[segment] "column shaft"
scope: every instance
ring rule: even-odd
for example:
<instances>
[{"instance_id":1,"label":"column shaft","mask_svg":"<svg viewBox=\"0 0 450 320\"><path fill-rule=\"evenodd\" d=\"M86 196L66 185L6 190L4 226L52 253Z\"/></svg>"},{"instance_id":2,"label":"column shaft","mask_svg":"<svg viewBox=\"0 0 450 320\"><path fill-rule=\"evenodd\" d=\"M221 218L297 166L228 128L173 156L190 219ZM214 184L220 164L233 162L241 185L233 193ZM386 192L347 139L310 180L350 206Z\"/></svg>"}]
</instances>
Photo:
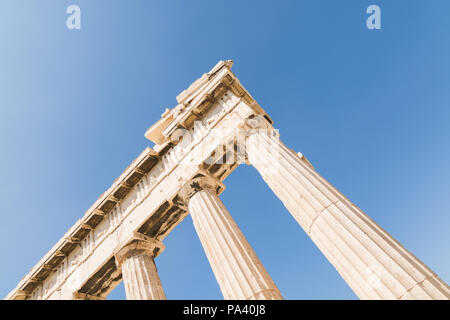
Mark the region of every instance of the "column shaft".
<instances>
[{"instance_id":1,"label":"column shaft","mask_svg":"<svg viewBox=\"0 0 450 320\"><path fill-rule=\"evenodd\" d=\"M450 299L450 288L433 272L378 225L323 178L302 158L284 145L274 133L262 130L249 136L247 140L248 161L257 169L266 182L292 215L358 296L363 299Z\"/></svg>"},{"instance_id":2,"label":"column shaft","mask_svg":"<svg viewBox=\"0 0 450 320\"><path fill-rule=\"evenodd\" d=\"M147 255L134 255L125 260L122 265L122 272L124 284L125 287L127 300L164 300L166 299L159 276L158 277L156 266L153 259Z\"/></svg>"},{"instance_id":3,"label":"column shaft","mask_svg":"<svg viewBox=\"0 0 450 320\"><path fill-rule=\"evenodd\" d=\"M208 190L200 190L191 197L188 206L194 225L225 299L249 300L282 299L280 292L227 210L216 194Z\"/></svg>"},{"instance_id":4,"label":"column shaft","mask_svg":"<svg viewBox=\"0 0 450 320\"><path fill-rule=\"evenodd\" d=\"M116 253L116 264L121 268L126 294L127 300L164 300L166 299L154 260L155 252L163 247L161 243L153 239L149 239L143 240L139 239L133 241L125 246ZM138 238L147 238L141 235Z\"/></svg>"}]
</instances>

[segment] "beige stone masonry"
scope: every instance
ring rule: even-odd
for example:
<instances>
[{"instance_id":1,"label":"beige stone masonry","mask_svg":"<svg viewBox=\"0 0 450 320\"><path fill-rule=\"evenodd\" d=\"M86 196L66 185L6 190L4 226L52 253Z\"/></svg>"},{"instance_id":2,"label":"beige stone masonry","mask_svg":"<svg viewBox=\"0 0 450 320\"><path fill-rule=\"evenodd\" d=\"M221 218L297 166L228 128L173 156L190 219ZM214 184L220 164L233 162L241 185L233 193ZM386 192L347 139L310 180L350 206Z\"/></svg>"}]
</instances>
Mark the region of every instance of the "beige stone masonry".
<instances>
[{"instance_id":1,"label":"beige stone masonry","mask_svg":"<svg viewBox=\"0 0 450 320\"><path fill-rule=\"evenodd\" d=\"M106 300L106 298L102 297L95 296L83 293L77 292L76 291L73 295L73 300Z\"/></svg>"}]
</instances>

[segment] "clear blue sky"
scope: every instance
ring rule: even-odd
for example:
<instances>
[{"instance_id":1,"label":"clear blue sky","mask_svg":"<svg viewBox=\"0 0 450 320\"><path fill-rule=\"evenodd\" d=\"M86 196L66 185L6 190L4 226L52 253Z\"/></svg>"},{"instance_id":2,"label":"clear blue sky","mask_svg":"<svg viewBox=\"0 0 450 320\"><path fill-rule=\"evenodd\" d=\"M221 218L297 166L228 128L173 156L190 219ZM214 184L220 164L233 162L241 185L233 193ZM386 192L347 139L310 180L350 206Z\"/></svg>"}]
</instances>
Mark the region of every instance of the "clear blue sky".
<instances>
[{"instance_id":1,"label":"clear blue sky","mask_svg":"<svg viewBox=\"0 0 450 320\"><path fill-rule=\"evenodd\" d=\"M143 137L146 129L159 119L165 108L176 106L175 96L220 60L234 59L233 70L254 97L273 119L282 139L289 147L306 155L319 172L446 281L450 283L450 2L445 0L421 1L316 1L204 1L2 0L0 4L0 201L0 297L5 296L145 147L153 145ZM221 198L286 298L291 299L352 299L356 297L273 194L252 167L240 166L226 181L227 188ZM189 216L165 240L166 250L156 261L168 299L222 299L221 294ZM370 31L366 28L366 8L371 4L380 5L382 13L382 30ZM72 4L81 6L81 30L68 30L65 24L67 7ZM109 297L117 299L125 298L122 284Z\"/></svg>"}]
</instances>

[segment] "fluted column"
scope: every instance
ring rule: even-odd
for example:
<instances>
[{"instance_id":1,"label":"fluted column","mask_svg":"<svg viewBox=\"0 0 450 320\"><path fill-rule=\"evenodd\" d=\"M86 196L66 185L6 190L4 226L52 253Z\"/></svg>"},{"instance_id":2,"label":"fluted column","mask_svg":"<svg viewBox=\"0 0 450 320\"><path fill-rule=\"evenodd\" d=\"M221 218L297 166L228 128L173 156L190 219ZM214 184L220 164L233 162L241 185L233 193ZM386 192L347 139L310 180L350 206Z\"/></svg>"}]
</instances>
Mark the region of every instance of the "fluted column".
<instances>
[{"instance_id":1,"label":"fluted column","mask_svg":"<svg viewBox=\"0 0 450 320\"><path fill-rule=\"evenodd\" d=\"M275 300L282 299L280 292L233 219L217 195L217 182L212 178L203 176L192 180L183 190L185 200L188 204L188 208L196 230L225 299L248 300Z\"/></svg>"},{"instance_id":2,"label":"fluted column","mask_svg":"<svg viewBox=\"0 0 450 320\"><path fill-rule=\"evenodd\" d=\"M164 247L161 242L143 235L136 234L132 241L117 252L115 256L117 266L121 268L126 294L127 300L164 300L166 299L157 270L154 260L154 257L162 251Z\"/></svg>"},{"instance_id":3,"label":"fluted column","mask_svg":"<svg viewBox=\"0 0 450 320\"><path fill-rule=\"evenodd\" d=\"M316 172L309 162L301 155L294 152L288 148L280 141L277 133L267 123L261 126L261 120L249 122L247 142L246 146L248 162L256 168L266 182L292 215L357 295L362 299L450 299L450 288L421 261L408 251L355 205Z\"/></svg>"}]
</instances>

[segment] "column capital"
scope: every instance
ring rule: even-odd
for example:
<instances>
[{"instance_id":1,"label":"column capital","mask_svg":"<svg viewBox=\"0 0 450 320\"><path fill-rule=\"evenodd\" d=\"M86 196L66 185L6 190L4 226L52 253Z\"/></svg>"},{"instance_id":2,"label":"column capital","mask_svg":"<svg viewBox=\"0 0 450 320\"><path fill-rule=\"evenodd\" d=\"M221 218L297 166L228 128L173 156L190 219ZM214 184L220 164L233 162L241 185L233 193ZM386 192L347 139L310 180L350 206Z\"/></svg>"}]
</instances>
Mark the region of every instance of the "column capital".
<instances>
[{"instance_id":1,"label":"column capital","mask_svg":"<svg viewBox=\"0 0 450 320\"><path fill-rule=\"evenodd\" d=\"M137 232L135 232L131 240L127 244L122 247L118 248L115 252L115 256L117 267L120 268L125 260L130 257L137 254L144 254L154 258L160 254L165 248L162 242Z\"/></svg>"},{"instance_id":2,"label":"column capital","mask_svg":"<svg viewBox=\"0 0 450 320\"><path fill-rule=\"evenodd\" d=\"M178 195L180 199L183 203L188 204L191 197L195 195L198 191L202 190L206 190L216 195L222 192L225 188L224 184L214 177L202 169L201 171L192 178L182 186Z\"/></svg>"}]
</instances>

